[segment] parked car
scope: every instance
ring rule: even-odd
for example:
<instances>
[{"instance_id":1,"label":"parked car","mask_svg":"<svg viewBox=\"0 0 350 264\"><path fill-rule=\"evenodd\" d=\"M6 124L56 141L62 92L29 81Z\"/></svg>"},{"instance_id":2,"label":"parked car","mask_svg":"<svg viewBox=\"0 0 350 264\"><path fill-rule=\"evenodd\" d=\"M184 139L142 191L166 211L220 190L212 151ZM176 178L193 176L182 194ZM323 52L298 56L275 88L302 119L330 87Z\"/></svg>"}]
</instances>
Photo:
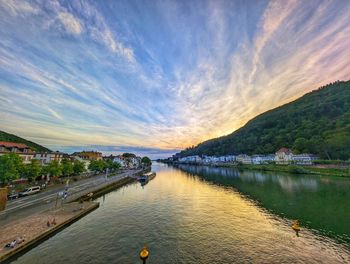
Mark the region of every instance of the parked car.
<instances>
[{"instance_id":1,"label":"parked car","mask_svg":"<svg viewBox=\"0 0 350 264\"><path fill-rule=\"evenodd\" d=\"M40 192L41 189L40 186L34 186L32 187L26 188L25 190L19 193L19 197L30 195Z\"/></svg>"},{"instance_id":2,"label":"parked car","mask_svg":"<svg viewBox=\"0 0 350 264\"><path fill-rule=\"evenodd\" d=\"M18 198L19 196L19 194L15 192L10 192L12 193L8 194L7 198L9 199L7 200L13 200Z\"/></svg>"}]
</instances>

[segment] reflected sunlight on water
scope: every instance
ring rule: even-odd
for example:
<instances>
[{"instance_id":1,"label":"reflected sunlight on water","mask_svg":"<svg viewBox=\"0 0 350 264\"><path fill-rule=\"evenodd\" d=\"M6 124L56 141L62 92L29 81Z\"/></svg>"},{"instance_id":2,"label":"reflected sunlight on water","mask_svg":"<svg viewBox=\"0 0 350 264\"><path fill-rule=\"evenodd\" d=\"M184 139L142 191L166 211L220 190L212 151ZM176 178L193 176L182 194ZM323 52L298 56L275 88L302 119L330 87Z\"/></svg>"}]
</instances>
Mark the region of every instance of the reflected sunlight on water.
<instances>
[{"instance_id":1,"label":"reflected sunlight on water","mask_svg":"<svg viewBox=\"0 0 350 264\"><path fill-rule=\"evenodd\" d=\"M142 188L138 183L129 185L98 199L101 203L101 207L18 259L15 263L139 263L138 252L146 242L150 250L150 257L148 263L302 263L345 263L350 261L350 253L348 245L343 245L325 236L318 235L302 227L301 235L297 238L290 226L290 221L273 214L239 192L234 187L217 185L212 180L207 181L192 172L190 174L176 168L156 164L153 169L158 172L156 178ZM285 191L299 187L283 178L276 180ZM307 188L314 189L315 183L311 180L305 182ZM259 176L255 181L262 182L264 177Z\"/></svg>"}]
</instances>

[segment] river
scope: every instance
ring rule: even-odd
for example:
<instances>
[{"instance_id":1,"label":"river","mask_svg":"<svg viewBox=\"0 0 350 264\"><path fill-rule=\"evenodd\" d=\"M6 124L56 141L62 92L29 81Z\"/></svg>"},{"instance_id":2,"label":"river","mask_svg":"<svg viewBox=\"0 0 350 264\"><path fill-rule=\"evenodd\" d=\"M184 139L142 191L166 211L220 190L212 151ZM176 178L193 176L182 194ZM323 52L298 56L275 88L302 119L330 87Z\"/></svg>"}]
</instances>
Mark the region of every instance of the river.
<instances>
[{"instance_id":1,"label":"river","mask_svg":"<svg viewBox=\"0 0 350 264\"><path fill-rule=\"evenodd\" d=\"M97 199L101 203L99 208L17 259L12 263L44 263L141 263L137 256L139 251L146 243L150 251L150 257L147 263L165 264L170 263L252 263L350 263L350 180L346 179L276 173L241 171L230 168L220 168L193 166L184 166L174 167L163 164L155 163L152 168L158 175L143 188L139 183L130 184ZM299 219L302 227L299 238L290 227L292 219Z\"/></svg>"}]
</instances>

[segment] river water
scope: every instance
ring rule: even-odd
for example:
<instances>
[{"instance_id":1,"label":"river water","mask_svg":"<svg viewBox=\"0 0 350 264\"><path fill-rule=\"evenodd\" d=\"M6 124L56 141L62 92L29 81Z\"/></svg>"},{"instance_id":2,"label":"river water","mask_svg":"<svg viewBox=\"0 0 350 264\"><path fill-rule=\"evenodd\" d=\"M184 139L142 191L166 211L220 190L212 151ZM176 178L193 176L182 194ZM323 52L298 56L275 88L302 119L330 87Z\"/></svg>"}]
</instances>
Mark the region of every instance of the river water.
<instances>
[{"instance_id":1,"label":"river water","mask_svg":"<svg viewBox=\"0 0 350 264\"><path fill-rule=\"evenodd\" d=\"M347 179L246 171L239 171L229 168L220 168L187 166L173 167L157 163L151 168L157 172L157 177L143 187L138 183L133 183L99 198L100 208L65 229L17 259L12 263L46 263L141 263L137 256L139 251L146 243L150 251L150 257L147 263L291 263L350 263L350 180ZM299 238L290 227L292 219L299 219L302 227Z\"/></svg>"}]
</instances>

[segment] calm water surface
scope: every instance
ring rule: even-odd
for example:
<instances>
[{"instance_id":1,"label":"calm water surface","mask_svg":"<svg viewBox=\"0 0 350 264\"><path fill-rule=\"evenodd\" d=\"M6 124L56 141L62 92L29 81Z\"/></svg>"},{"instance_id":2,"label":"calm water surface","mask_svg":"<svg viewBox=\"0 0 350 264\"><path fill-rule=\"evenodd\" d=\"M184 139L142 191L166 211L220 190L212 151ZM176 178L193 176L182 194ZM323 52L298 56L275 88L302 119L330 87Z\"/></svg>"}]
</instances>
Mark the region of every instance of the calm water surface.
<instances>
[{"instance_id":1,"label":"calm water surface","mask_svg":"<svg viewBox=\"0 0 350 264\"><path fill-rule=\"evenodd\" d=\"M242 172L232 169L185 166L176 168L156 163L152 169L157 171L157 176L143 188L137 183L126 186L99 198L100 208L70 226L13 262L17 264L26 263L140 263L137 253L146 243L151 251L148 263L337 263L350 263L350 192L350 180L288 175L274 173ZM291 219L298 218L302 224L302 230L298 238L290 227Z\"/></svg>"}]
</instances>

